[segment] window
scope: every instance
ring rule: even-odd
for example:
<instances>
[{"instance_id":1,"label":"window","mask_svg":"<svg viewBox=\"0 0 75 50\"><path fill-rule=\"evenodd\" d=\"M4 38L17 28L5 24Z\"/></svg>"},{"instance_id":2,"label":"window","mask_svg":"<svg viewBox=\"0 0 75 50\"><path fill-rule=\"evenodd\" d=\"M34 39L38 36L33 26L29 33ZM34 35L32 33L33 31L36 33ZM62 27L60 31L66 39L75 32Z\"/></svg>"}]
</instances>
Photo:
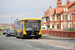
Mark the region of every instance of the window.
<instances>
[{"instance_id":1,"label":"window","mask_svg":"<svg viewBox=\"0 0 75 50\"><path fill-rule=\"evenodd\" d=\"M73 11L75 11L74 9Z\"/></svg>"},{"instance_id":2,"label":"window","mask_svg":"<svg viewBox=\"0 0 75 50\"><path fill-rule=\"evenodd\" d=\"M59 29L59 24L57 24L57 29Z\"/></svg>"},{"instance_id":3,"label":"window","mask_svg":"<svg viewBox=\"0 0 75 50\"><path fill-rule=\"evenodd\" d=\"M61 20L63 20L63 15L61 15Z\"/></svg>"},{"instance_id":4,"label":"window","mask_svg":"<svg viewBox=\"0 0 75 50\"><path fill-rule=\"evenodd\" d=\"M52 28L54 28L54 24L52 24Z\"/></svg>"},{"instance_id":5,"label":"window","mask_svg":"<svg viewBox=\"0 0 75 50\"><path fill-rule=\"evenodd\" d=\"M19 21L15 21L15 29L19 29Z\"/></svg>"},{"instance_id":6,"label":"window","mask_svg":"<svg viewBox=\"0 0 75 50\"><path fill-rule=\"evenodd\" d=\"M66 21L67 19L67 14L66 16Z\"/></svg>"},{"instance_id":7,"label":"window","mask_svg":"<svg viewBox=\"0 0 75 50\"><path fill-rule=\"evenodd\" d=\"M72 19L72 15L70 13L70 21Z\"/></svg>"},{"instance_id":8,"label":"window","mask_svg":"<svg viewBox=\"0 0 75 50\"><path fill-rule=\"evenodd\" d=\"M70 24L70 29L71 27L71 22Z\"/></svg>"},{"instance_id":9,"label":"window","mask_svg":"<svg viewBox=\"0 0 75 50\"><path fill-rule=\"evenodd\" d=\"M28 31L33 31L31 30L35 31L39 31L41 27L41 21L39 20L25 20L25 30Z\"/></svg>"},{"instance_id":10,"label":"window","mask_svg":"<svg viewBox=\"0 0 75 50\"><path fill-rule=\"evenodd\" d=\"M19 29L23 29L23 25L20 23L24 21L22 20L20 20L19 23Z\"/></svg>"},{"instance_id":11,"label":"window","mask_svg":"<svg viewBox=\"0 0 75 50\"><path fill-rule=\"evenodd\" d=\"M59 20L59 15L57 15L57 20Z\"/></svg>"},{"instance_id":12,"label":"window","mask_svg":"<svg viewBox=\"0 0 75 50\"><path fill-rule=\"evenodd\" d=\"M52 17L52 20L54 20L54 14Z\"/></svg>"},{"instance_id":13,"label":"window","mask_svg":"<svg viewBox=\"0 0 75 50\"><path fill-rule=\"evenodd\" d=\"M47 29L49 29L49 27L51 26L47 25Z\"/></svg>"},{"instance_id":14,"label":"window","mask_svg":"<svg viewBox=\"0 0 75 50\"><path fill-rule=\"evenodd\" d=\"M75 28L75 23L74 26Z\"/></svg>"},{"instance_id":15,"label":"window","mask_svg":"<svg viewBox=\"0 0 75 50\"><path fill-rule=\"evenodd\" d=\"M49 22L49 17L46 17L46 22Z\"/></svg>"}]
</instances>

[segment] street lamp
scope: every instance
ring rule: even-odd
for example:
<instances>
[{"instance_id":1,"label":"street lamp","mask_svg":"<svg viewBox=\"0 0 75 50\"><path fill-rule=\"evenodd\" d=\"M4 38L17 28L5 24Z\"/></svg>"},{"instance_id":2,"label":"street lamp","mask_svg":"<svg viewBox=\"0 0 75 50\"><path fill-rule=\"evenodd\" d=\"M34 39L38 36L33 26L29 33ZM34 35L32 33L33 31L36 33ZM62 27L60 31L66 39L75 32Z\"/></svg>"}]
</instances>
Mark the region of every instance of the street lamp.
<instances>
[{"instance_id":1,"label":"street lamp","mask_svg":"<svg viewBox=\"0 0 75 50\"><path fill-rule=\"evenodd\" d=\"M39 15L39 0L38 1L38 18L40 18Z\"/></svg>"}]
</instances>

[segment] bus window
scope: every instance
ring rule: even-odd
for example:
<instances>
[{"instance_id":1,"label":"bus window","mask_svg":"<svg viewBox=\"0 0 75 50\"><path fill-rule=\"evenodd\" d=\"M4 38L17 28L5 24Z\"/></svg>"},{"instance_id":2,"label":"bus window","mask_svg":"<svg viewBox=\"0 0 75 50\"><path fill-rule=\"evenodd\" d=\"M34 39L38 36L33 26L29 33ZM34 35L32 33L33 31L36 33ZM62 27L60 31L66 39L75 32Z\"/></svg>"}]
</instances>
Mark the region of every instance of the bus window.
<instances>
[{"instance_id":1,"label":"bus window","mask_svg":"<svg viewBox=\"0 0 75 50\"><path fill-rule=\"evenodd\" d=\"M28 22L26 19L25 23L25 27L27 31L31 31L31 30L35 31L39 31L41 27L41 22L39 22L39 20L35 22L35 21L32 20L32 22L28 20Z\"/></svg>"}]
</instances>

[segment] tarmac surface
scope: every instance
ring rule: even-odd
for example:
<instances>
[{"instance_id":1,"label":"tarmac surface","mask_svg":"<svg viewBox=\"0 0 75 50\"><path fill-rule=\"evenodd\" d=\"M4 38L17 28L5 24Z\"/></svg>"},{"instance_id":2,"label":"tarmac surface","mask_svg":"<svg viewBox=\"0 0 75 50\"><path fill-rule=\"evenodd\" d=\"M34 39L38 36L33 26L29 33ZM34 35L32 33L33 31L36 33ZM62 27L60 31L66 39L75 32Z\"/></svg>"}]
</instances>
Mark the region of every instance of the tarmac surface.
<instances>
[{"instance_id":1,"label":"tarmac surface","mask_svg":"<svg viewBox=\"0 0 75 50\"><path fill-rule=\"evenodd\" d=\"M67 50L67 49L60 47L58 47L57 45L56 42L57 44L58 42L57 41L55 42L54 40L40 39L18 39L14 37L5 37L5 35L1 35L0 33L0 50ZM54 43L54 44L53 45L53 43ZM55 47L55 45L56 44L56 45ZM61 44L60 43L60 45L61 45Z\"/></svg>"}]
</instances>

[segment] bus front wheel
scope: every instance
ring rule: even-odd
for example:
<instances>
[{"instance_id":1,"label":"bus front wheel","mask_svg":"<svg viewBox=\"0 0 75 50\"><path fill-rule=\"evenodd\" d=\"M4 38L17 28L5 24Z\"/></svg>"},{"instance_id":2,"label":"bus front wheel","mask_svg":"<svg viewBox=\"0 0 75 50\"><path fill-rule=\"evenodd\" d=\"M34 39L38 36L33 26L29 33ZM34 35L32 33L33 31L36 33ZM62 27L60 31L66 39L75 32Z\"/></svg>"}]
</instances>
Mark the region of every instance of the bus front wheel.
<instances>
[{"instance_id":1,"label":"bus front wheel","mask_svg":"<svg viewBox=\"0 0 75 50\"><path fill-rule=\"evenodd\" d=\"M38 39L38 37L34 37L37 39Z\"/></svg>"}]
</instances>

